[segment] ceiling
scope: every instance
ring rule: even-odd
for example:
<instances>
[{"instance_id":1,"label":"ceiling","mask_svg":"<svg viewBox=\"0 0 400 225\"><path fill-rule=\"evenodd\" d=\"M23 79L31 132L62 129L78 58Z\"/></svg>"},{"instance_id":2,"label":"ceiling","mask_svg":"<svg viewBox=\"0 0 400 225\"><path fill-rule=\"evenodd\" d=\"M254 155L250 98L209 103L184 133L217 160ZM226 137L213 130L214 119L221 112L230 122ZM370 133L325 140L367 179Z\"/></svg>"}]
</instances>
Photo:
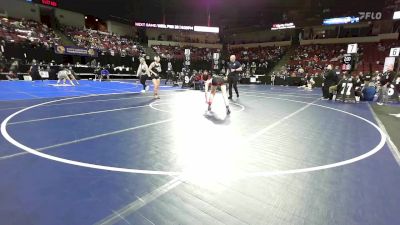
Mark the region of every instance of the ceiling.
<instances>
[{"instance_id":1,"label":"ceiling","mask_svg":"<svg viewBox=\"0 0 400 225\"><path fill-rule=\"evenodd\" d=\"M285 22L283 18L284 13L287 17L287 21L292 22L293 20L300 21L301 19L314 18L321 19L327 16L336 16L353 14L357 15L359 11L377 11L383 8L384 1L370 0L354 0L350 1L346 0L58 0L60 8L76 11L89 15L96 16L103 19L112 19L127 23L142 22L163 23L165 14L165 22L169 24L196 25L207 25L208 13L210 11L211 19L211 25L224 27L229 25L240 26L254 25L263 26L268 26L273 23L278 23ZM328 8L331 10L327 13L332 15L323 15L322 10Z\"/></svg>"}]
</instances>

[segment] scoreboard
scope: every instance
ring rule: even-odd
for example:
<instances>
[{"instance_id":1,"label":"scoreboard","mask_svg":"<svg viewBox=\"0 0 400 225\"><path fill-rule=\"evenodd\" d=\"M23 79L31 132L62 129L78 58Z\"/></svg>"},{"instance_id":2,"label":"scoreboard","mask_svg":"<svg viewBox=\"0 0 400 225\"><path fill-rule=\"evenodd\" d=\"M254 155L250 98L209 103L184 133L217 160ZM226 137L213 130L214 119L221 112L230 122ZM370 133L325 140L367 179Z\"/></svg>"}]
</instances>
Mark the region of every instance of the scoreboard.
<instances>
[{"instance_id":1,"label":"scoreboard","mask_svg":"<svg viewBox=\"0 0 400 225\"><path fill-rule=\"evenodd\" d=\"M353 56L350 54L344 54L342 64L342 70L346 71L350 71L352 69L353 61Z\"/></svg>"},{"instance_id":2,"label":"scoreboard","mask_svg":"<svg viewBox=\"0 0 400 225\"><path fill-rule=\"evenodd\" d=\"M352 44L348 44L347 50L347 54L345 54L343 55L342 64L342 70L346 71L350 71L353 70L358 60L358 44L356 43Z\"/></svg>"}]
</instances>

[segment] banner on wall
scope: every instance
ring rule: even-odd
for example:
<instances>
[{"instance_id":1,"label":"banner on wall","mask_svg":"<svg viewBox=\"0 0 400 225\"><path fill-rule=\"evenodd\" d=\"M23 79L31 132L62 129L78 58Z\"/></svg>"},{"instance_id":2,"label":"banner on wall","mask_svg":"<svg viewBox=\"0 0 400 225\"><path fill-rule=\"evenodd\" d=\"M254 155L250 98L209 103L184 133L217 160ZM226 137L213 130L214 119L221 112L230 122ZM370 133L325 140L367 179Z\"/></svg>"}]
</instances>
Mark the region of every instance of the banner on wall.
<instances>
[{"instance_id":1,"label":"banner on wall","mask_svg":"<svg viewBox=\"0 0 400 225\"><path fill-rule=\"evenodd\" d=\"M57 54L72 55L83 56L94 57L98 57L98 52L94 49L89 49L77 47L59 45L55 47L55 53Z\"/></svg>"},{"instance_id":2,"label":"banner on wall","mask_svg":"<svg viewBox=\"0 0 400 225\"><path fill-rule=\"evenodd\" d=\"M215 27L199 26L189 26L179 25L159 24L145 23L139 22L135 22L135 26L138 27L154 28L169 29L182 30L186 30L198 32L204 32L215 33L219 33L219 27Z\"/></svg>"},{"instance_id":3,"label":"banner on wall","mask_svg":"<svg viewBox=\"0 0 400 225\"><path fill-rule=\"evenodd\" d=\"M394 70L395 58L396 57L386 57L385 60L383 71L384 72L388 71L389 70L393 71Z\"/></svg>"},{"instance_id":4,"label":"banner on wall","mask_svg":"<svg viewBox=\"0 0 400 225\"><path fill-rule=\"evenodd\" d=\"M291 29L296 28L295 24L293 22L291 23L277 24L273 24L271 28L271 30L276 30Z\"/></svg>"}]
</instances>

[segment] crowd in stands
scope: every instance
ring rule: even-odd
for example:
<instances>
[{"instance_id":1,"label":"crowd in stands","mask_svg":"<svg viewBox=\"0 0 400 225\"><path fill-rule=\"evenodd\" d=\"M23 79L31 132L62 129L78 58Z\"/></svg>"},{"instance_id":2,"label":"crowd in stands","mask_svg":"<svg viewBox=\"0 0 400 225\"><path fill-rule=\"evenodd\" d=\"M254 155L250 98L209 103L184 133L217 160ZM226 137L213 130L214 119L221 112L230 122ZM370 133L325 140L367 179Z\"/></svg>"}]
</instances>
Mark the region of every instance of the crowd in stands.
<instances>
[{"instance_id":1,"label":"crowd in stands","mask_svg":"<svg viewBox=\"0 0 400 225\"><path fill-rule=\"evenodd\" d=\"M346 52L346 45L333 45L312 45L298 46L291 55L288 64L283 68L283 72L296 76L295 72L302 68L308 73L312 75L317 76L321 74L324 69L329 64L336 66L340 66L343 56Z\"/></svg>"},{"instance_id":2,"label":"crowd in stands","mask_svg":"<svg viewBox=\"0 0 400 225\"><path fill-rule=\"evenodd\" d=\"M35 21L22 19L18 20L10 18L0 17L0 40L10 43L23 43L46 47L49 48L55 45L60 43L60 38L55 34L53 30L46 25Z\"/></svg>"},{"instance_id":3,"label":"crowd in stands","mask_svg":"<svg viewBox=\"0 0 400 225\"><path fill-rule=\"evenodd\" d=\"M312 45L298 46L289 52L289 62L275 75L289 77L322 77L328 65L332 65L335 71L340 71L340 67L347 48L347 44L327 44L325 45ZM117 54L138 57L144 53L143 48L132 38L94 30L70 27L65 26L61 29L78 47L93 48L105 53L113 55ZM8 18L0 17L0 42L28 44L50 48L62 42L52 29L41 23L23 19L19 20ZM392 40L376 43L359 43L358 63L355 71L351 75L342 74L341 76L350 76L356 80L363 80L363 76L368 76L376 84L383 75L376 71L383 71L384 58L388 56L391 48L400 46L400 40ZM239 48L230 48L226 54L234 54L244 67L242 76L247 77L252 74L265 74L272 67L270 63L279 61L287 51L288 47L271 46L269 47ZM192 61L203 61L211 65L213 58L213 53L221 52L221 49L205 48L156 45L151 48L166 61L179 61L185 59L185 49L190 49ZM9 72L15 71L15 73L9 73L14 79L18 66L18 62L13 60L8 61L0 54L0 71ZM167 37L174 41L185 42L200 42L183 33L174 37ZM74 67L100 67L99 62L88 62L86 66L78 64ZM39 65L50 65L53 63L45 63L37 61ZM129 72L132 68L126 69L125 67L120 71ZM119 65L109 65L110 68L117 68Z\"/></svg>"},{"instance_id":4,"label":"crowd in stands","mask_svg":"<svg viewBox=\"0 0 400 225\"><path fill-rule=\"evenodd\" d=\"M228 53L229 55L234 54L237 58L242 64L245 68L244 73L252 74L256 73L260 73L262 74L266 72L268 67L269 63L273 62L274 63L280 60L282 56L285 52L285 47L273 46L269 47L259 47L246 49L244 48L234 48L229 50ZM213 53L219 53L222 51L219 49L203 48L199 48L187 46L186 47L157 45L152 47L157 54L161 56L161 58L169 60L184 60L185 56L185 49L190 49L191 53L190 57L192 61L203 61L212 62L213 58Z\"/></svg>"},{"instance_id":5,"label":"crowd in stands","mask_svg":"<svg viewBox=\"0 0 400 225\"><path fill-rule=\"evenodd\" d=\"M256 48L252 48L248 49L240 48L231 49L228 53L230 55L235 54L237 58L242 64L244 68L243 74L247 75L256 73L256 71L259 73L264 73L267 69L270 62L275 62L279 60L284 53L284 48L278 47L260 47ZM189 47L165 46L153 46L153 48L161 57L169 60L173 59L182 60L184 59L184 49L191 49L191 60L201 60L211 62L213 59L213 53L219 53L222 51L219 49L199 48ZM224 64L225 60L222 59L222 63Z\"/></svg>"},{"instance_id":6,"label":"crowd in stands","mask_svg":"<svg viewBox=\"0 0 400 225\"><path fill-rule=\"evenodd\" d=\"M388 57L391 48L400 46L400 41L398 40L386 40L378 43L367 43L361 44L361 48L362 52L360 54L360 62L358 66L358 70L363 71L370 71L368 70L377 71L377 70L382 72L384 63L385 57Z\"/></svg>"},{"instance_id":7,"label":"crowd in stands","mask_svg":"<svg viewBox=\"0 0 400 225\"><path fill-rule=\"evenodd\" d=\"M136 41L129 37L119 36L119 35L95 30L70 27L65 26L62 29L65 34L79 47L90 48L96 49L102 52L106 52L112 55L118 54L125 55L134 56L138 56L143 53L143 49Z\"/></svg>"},{"instance_id":8,"label":"crowd in stands","mask_svg":"<svg viewBox=\"0 0 400 225\"><path fill-rule=\"evenodd\" d=\"M329 63L335 67L341 67L343 58L347 51L347 44L328 44L326 45L309 45L299 46L291 53L289 62L282 68L281 73L291 76L297 76L297 70L302 69L308 74L312 76L320 76ZM365 73L371 71L382 71L384 63L385 57L389 56L389 52L391 48L396 47L400 45L400 41L396 40L390 40L377 43L365 43L359 44L358 61L356 71L358 73Z\"/></svg>"},{"instance_id":9,"label":"crowd in stands","mask_svg":"<svg viewBox=\"0 0 400 225\"><path fill-rule=\"evenodd\" d=\"M230 49L229 54L234 54L241 63L245 66L244 73L246 76L254 74L265 74L271 67L271 63L273 64L279 61L285 52L287 47L271 46L266 47L242 48L234 48Z\"/></svg>"},{"instance_id":10,"label":"crowd in stands","mask_svg":"<svg viewBox=\"0 0 400 225\"><path fill-rule=\"evenodd\" d=\"M246 48L234 48L230 49L230 54L232 54L236 55L237 59L237 60L245 62L260 61L272 61L279 60L284 53L285 51L285 47L273 46L269 46L267 47L259 47L244 49Z\"/></svg>"},{"instance_id":11,"label":"crowd in stands","mask_svg":"<svg viewBox=\"0 0 400 225\"><path fill-rule=\"evenodd\" d=\"M185 57L184 52L185 54L185 49L190 49L190 54L191 60L197 61L198 60L211 61L212 59L212 54L215 53L220 52L220 49L206 48L200 48L189 46L182 47L176 46L154 45L156 46L152 46L153 50L162 58L170 60L174 59L175 60L183 60Z\"/></svg>"},{"instance_id":12,"label":"crowd in stands","mask_svg":"<svg viewBox=\"0 0 400 225\"><path fill-rule=\"evenodd\" d=\"M219 38L213 34L206 34L201 38L195 36L191 36L190 34L191 32L190 31L180 30L176 30L174 34L172 35L162 34L157 37L158 42L159 41L170 41L174 42L193 43L198 43L215 44L219 43ZM157 38L152 38L153 40Z\"/></svg>"}]
</instances>

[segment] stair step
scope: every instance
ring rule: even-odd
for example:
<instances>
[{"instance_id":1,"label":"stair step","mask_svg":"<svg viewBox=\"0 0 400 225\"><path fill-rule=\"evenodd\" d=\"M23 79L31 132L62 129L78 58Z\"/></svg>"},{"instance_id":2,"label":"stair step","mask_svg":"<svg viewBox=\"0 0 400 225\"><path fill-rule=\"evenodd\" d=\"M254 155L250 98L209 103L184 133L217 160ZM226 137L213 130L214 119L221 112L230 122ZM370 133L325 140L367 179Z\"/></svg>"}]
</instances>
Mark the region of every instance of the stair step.
<instances>
[{"instance_id":1,"label":"stair step","mask_svg":"<svg viewBox=\"0 0 400 225\"><path fill-rule=\"evenodd\" d=\"M290 57L294 51L294 47L293 46L289 46L289 48L282 57L278 63L274 66L272 70L271 69L268 75L271 75L273 72L278 71L282 68L281 67L285 65L286 64L288 64Z\"/></svg>"},{"instance_id":2,"label":"stair step","mask_svg":"<svg viewBox=\"0 0 400 225\"><path fill-rule=\"evenodd\" d=\"M76 46L74 42L67 36L64 33L57 29L54 29L54 31L56 34L56 35L60 37L62 45L67 46Z\"/></svg>"}]
</instances>

